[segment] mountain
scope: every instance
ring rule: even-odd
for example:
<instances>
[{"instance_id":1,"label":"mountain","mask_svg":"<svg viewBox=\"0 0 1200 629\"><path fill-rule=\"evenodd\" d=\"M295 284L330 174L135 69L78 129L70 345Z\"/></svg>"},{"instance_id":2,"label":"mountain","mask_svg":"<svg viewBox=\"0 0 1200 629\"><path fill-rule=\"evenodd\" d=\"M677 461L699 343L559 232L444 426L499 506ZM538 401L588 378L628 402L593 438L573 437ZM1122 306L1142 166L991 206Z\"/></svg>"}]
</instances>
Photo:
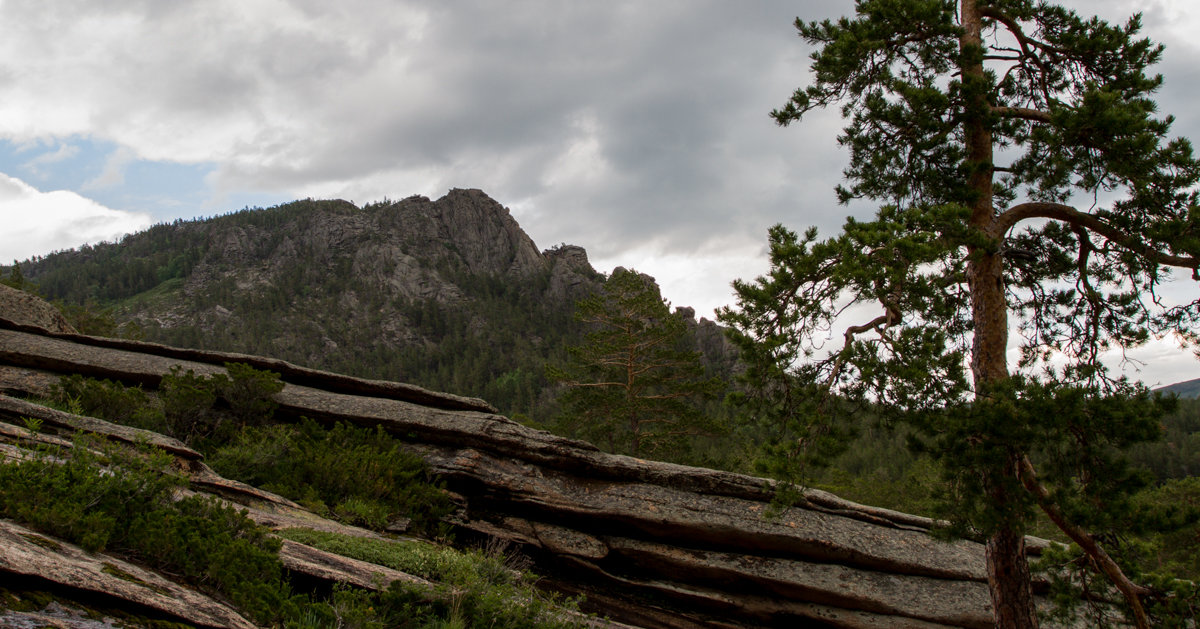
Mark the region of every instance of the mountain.
<instances>
[{"instance_id":1,"label":"mountain","mask_svg":"<svg viewBox=\"0 0 1200 629\"><path fill-rule=\"evenodd\" d=\"M1166 393L1175 393L1179 398L1189 399L1200 398L1200 379L1194 379L1156 388L1155 391Z\"/></svg>"},{"instance_id":2,"label":"mountain","mask_svg":"<svg viewBox=\"0 0 1200 629\"><path fill-rule=\"evenodd\" d=\"M566 244L540 251L505 208L480 190L453 190L438 200L417 196L358 207L342 200L303 200L266 209L249 209L213 218L158 225L119 241L39 257L21 264L24 275L48 297L72 304L96 303L111 307L119 322L136 324L144 339L178 346L259 354L357 376L393 380L480 397L512 415L545 415L548 411L544 362L564 359L566 346L579 343L583 332L573 317L575 301L598 289L605 278L591 266L583 248ZM717 325L689 315L695 340L715 374L729 374L736 356Z\"/></svg>"}]
</instances>

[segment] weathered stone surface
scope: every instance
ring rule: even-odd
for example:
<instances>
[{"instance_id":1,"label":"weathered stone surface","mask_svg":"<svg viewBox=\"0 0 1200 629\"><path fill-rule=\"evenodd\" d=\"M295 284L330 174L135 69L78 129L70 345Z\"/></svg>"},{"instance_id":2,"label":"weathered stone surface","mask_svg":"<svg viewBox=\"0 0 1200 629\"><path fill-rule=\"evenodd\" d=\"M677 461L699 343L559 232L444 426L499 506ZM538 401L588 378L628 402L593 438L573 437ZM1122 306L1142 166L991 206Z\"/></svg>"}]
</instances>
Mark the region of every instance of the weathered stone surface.
<instances>
[{"instance_id":1,"label":"weathered stone surface","mask_svg":"<svg viewBox=\"0 0 1200 629\"><path fill-rule=\"evenodd\" d=\"M228 607L196 592L182 587L138 566L106 555L88 553L73 545L54 540L6 520L0 520L0 571L44 579L53 583L123 600L202 627L241 629L253 629L254 625Z\"/></svg>"},{"instance_id":2,"label":"weathered stone surface","mask_svg":"<svg viewBox=\"0 0 1200 629\"><path fill-rule=\"evenodd\" d=\"M280 552L280 559L287 569L332 582L345 583L362 588L376 590L386 590L390 582L397 581L428 589L432 594L436 584L421 578L390 568L342 556L288 540L284 540Z\"/></svg>"},{"instance_id":3,"label":"weathered stone surface","mask_svg":"<svg viewBox=\"0 0 1200 629\"><path fill-rule=\"evenodd\" d=\"M19 611L11 609L0 609L0 627L7 629L115 629L130 626L123 620L93 609L80 607L68 602L52 601L41 611Z\"/></svg>"},{"instance_id":4,"label":"weathered stone surface","mask_svg":"<svg viewBox=\"0 0 1200 629\"><path fill-rule=\"evenodd\" d=\"M483 400L444 393L432 392L414 385L357 378L295 365L281 360L237 353L187 349L146 342L62 333L49 336L67 341L71 344L59 348L90 347L124 350L143 356L157 356L168 360L165 364L201 363L209 366L204 373L213 373L214 368L228 362L245 363L257 369L273 371L280 374L282 380L298 384L308 384L328 390L352 394L403 400L434 408L495 412L495 408ZM40 348L46 355L38 357L22 355L17 335L0 339L0 352L12 352L6 364L13 366L34 367L48 364L50 369L70 357L57 354L51 347ZM5 318L0 311L0 331L25 332L37 332L28 326ZM139 382L156 386L161 375L153 377L152 372L141 374L140 378L148 378L153 382ZM79 368L88 369L87 364L80 364Z\"/></svg>"},{"instance_id":5,"label":"weathered stone surface","mask_svg":"<svg viewBox=\"0 0 1200 629\"><path fill-rule=\"evenodd\" d=\"M0 283L0 317L25 325L35 326L52 332L63 333L75 333L74 329L56 308L34 295Z\"/></svg>"},{"instance_id":6,"label":"weathered stone surface","mask_svg":"<svg viewBox=\"0 0 1200 629\"><path fill-rule=\"evenodd\" d=\"M33 418L41 421L44 427L58 429L68 434L78 431L90 432L102 435L110 439L131 444L142 443L159 448L185 460L199 460L202 455L175 439L152 431L124 426L89 417L72 414L4 395L0 395L0 418L14 424L21 424L24 418Z\"/></svg>"},{"instance_id":7,"label":"weathered stone surface","mask_svg":"<svg viewBox=\"0 0 1200 629\"><path fill-rule=\"evenodd\" d=\"M624 622L649 627L736 627L814 624L843 627L983 627L991 624L982 546L968 541L945 542L928 535L928 519L850 503L824 492L809 492L807 504L784 510L775 518L764 517L772 496L772 484L759 478L605 454L588 444L533 430L491 412L433 407L414 401L354 392L323 376L290 383L276 397L280 418L300 417L384 427L421 453L466 505L455 521L464 537L492 537L514 542L537 562L537 570L559 589L588 593L595 610ZM138 351L135 346L99 347L92 341L0 329L0 364L153 383L177 363L201 373L220 369L214 357L195 354L191 361ZM306 518L300 508L212 478L211 470L193 465L196 490L215 491L249 506L250 517L279 529Z\"/></svg>"},{"instance_id":8,"label":"weathered stone surface","mask_svg":"<svg viewBox=\"0 0 1200 629\"><path fill-rule=\"evenodd\" d=\"M898 573L951 579L984 580L986 576L978 546L965 541L944 542L917 531L884 527L850 518L797 507L784 510L777 519L763 517L767 502L707 494L636 482L610 482L564 474L553 474L520 461L495 457L476 450L458 450L452 458L428 457L435 470L457 486L487 482L470 493L485 510L510 514L553 514L553 521L568 522L577 530L619 532L631 537L669 539L676 545L733 549L756 555L771 553L825 562L842 562Z\"/></svg>"}]
</instances>

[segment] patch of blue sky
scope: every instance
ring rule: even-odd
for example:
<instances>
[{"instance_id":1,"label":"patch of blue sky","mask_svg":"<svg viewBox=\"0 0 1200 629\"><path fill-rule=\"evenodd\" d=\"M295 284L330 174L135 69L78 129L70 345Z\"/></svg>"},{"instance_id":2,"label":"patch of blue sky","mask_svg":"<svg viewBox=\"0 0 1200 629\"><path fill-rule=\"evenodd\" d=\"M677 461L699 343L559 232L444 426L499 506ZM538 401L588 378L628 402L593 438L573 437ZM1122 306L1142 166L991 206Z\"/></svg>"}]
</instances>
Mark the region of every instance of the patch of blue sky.
<instances>
[{"instance_id":1,"label":"patch of blue sky","mask_svg":"<svg viewBox=\"0 0 1200 629\"><path fill-rule=\"evenodd\" d=\"M155 222L169 222L177 218L187 219L227 213L246 207L266 207L293 200L282 194L248 190L213 191L208 179L217 167L214 163L183 163L134 159L130 151L110 141L83 136L71 136L25 143L0 140L0 172L22 180L43 192L62 190L73 191L111 209L149 214Z\"/></svg>"}]
</instances>

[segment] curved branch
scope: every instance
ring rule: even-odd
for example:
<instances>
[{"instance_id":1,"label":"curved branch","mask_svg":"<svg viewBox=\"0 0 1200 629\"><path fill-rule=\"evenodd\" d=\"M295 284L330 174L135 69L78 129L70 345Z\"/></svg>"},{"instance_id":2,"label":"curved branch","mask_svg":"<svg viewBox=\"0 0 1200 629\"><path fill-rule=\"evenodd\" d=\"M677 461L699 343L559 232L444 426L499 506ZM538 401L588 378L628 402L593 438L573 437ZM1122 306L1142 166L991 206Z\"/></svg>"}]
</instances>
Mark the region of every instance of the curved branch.
<instances>
[{"instance_id":1,"label":"curved branch","mask_svg":"<svg viewBox=\"0 0 1200 629\"><path fill-rule=\"evenodd\" d=\"M848 326L844 332L844 344L842 349L838 352L825 383L821 386L823 394L827 394L832 388L845 362L846 354L854 340L858 335L875 330L887 328L902 322L902 315L894 305L883 302L885 313L864 324Z\"/></svg>"},{"instance_id":2,"label":"curved branch","mask_svg":"<svg viewBox=\"0 0 1200 629\"><path fill-rule=\"evenodd\" d=\"M1029 202L1016 205L1002 212L996 219L994 225L997 235L1005 233L1019 222L1029 219L1042 218L1060 221L1099 234L1126 249L1158 264L1192 269L1194 279L1200 279L1200 258L1193 256L1180 256L1156 250L1094 216L1063 204L1047 202Z\"/></svg>"},{"instance_id":3,"label":"curved branch","mask_svg":"<svg viewBox=\"0 0 1200 629\"><path fill-rule=\"evenodd\" d=\"M1117 564L1095 540L1090 534L1068 520L1050 496L1048 491L1038 480L1035 469L1027 456L1022 456L1019 462L1019 477L1025 487L1034 497L1045 514L1086 553L1121 592L1134 613L1139 629L1148 629L1150 625L1145 611L1139 597L1151 594L1151 590L1130 581Z\"/></svg>"},{"instance_id":4,"label":"curved branch","mask_svg":"<svg viewBox=\"0 0 1200 629\"><path fill-rule=\"evenodd\" d=\"M1035 39L1028 37L1019 23L1010 16L993 7L986 6L979 9L982 16L996 20L1005 26L1017 41L1021 48L1022 57L1027 58L1042 69L1041 90L1047 102L1052 101L1050 91L1045 82L1045 73L1053 62L1043 59L1030 48L1035 48L1042 53L1057 54L1064 54L1068 52L1063 49Z\"/></svg>"},{"instance_id":5,"label":"curved branch","mask_svg":"<svg viewBox=\"0 0 1200 629\"><path fill-rule=\"evenodd\" d=\"M993 19L1003 24L1016 39L1026 54L1033 56L1028 49L1031 45L1041 50L1052 52L1063 53L1068 52L1062 48L1034 39L1026 35L1020 24L1010 16L991 6L983 6L978 8L981 16Z\"/></svg>"}]
</instances>

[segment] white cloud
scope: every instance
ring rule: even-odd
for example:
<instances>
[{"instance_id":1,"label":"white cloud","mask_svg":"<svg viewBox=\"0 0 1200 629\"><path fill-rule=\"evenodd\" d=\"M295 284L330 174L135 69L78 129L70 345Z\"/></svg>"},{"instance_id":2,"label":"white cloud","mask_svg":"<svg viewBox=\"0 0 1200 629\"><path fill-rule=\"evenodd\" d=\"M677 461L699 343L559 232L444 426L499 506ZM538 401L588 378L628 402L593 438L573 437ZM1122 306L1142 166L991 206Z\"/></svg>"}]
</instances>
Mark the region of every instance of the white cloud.
<instances>
[{"instance_id":1,"label":"white cloud","mask_svg":"<svg viewBox=\"0 0 1200 629\"><path fill-rule=\"evenodd\" d=\"M133 162L136 157L133 151L126 147L119 147L107 157L101 173L94 178L87 181L80 187L84 190L93 190L107 188L122 185L125 181L125 171L128 165Z\"/></svg>"},{"instance_id":2,"label":"white cloud","mask_svg":"<svg viewBox=\"0 0 1200 629\"><path fill-rule=\"evenodd\" d=\"M42 153L34 157L23 164L25 167L36 170L38 167L55 164L74 157L79 154L79 147L68 143L60 143L54 151Z\"/></svg>"},{"instance_id":3,"label":"white cloud","mask_svg":"<svg viewBox=\"0 0 1200 629\"><path fill-rule=\"evenodd\" d=\"M125 234L147 228L152 222L149 215L110 209L73 192L63 191L41 192L20 180L0 173L0 245L0 260L6 263L57 250L72 248L82 244L114 240Z\"/></svg>"}]
</instances>

